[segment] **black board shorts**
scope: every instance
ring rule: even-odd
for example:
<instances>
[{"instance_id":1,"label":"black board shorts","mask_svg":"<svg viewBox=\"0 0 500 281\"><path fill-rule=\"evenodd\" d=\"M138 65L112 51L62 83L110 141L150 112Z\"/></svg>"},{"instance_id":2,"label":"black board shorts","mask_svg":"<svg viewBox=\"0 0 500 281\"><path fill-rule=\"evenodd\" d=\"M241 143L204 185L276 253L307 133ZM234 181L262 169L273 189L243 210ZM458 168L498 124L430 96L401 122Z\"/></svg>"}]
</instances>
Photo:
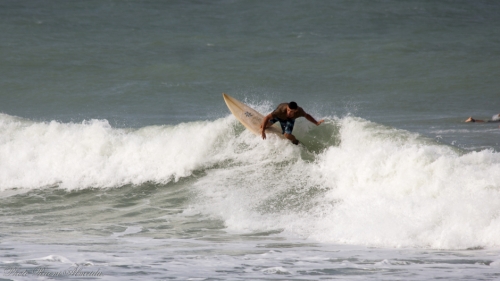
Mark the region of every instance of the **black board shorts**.
<instances>
[{"instance_id":1,"label":"black board shorts","mask_svg":"<svg viewBox=\"0 0 500 281\"><path fill-rule=\"evenodd\" d=\"M269 121L274 124L274 123L279 121L282 129L282 134L288 133L286 134L292 134L293 129L295 121L296 120L292 119L282 120L277 118L273 118Z\"/></svg>"}]
</instances>

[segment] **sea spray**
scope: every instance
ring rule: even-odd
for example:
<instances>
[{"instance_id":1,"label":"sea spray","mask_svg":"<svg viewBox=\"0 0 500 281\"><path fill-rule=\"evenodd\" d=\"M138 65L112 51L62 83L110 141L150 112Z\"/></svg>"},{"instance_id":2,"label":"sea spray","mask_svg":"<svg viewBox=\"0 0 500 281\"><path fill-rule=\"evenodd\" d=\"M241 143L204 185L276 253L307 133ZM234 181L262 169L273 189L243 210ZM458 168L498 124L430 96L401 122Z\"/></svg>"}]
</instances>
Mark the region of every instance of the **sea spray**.
<instances>
[{"instance_id":1,"label":"sea spray","mask_svg":"<svg viewBox=\"0 0 500 281\"><path fill-rule=\"evenodd\" d=\"M338 120L340 127L338 144L327 147L311 161L303 160L299 148L277 142L266 142L254 145L252 140L245 139L239 141L252 143L238 153L238 145L227 147L227 154L235 152L231 164L219 169L207 170L207 175L196 183L199 199L193 209L222 219L229 230L240 232L283 231L291 235L322 242L356 244L392 247L422 247L460 249L500 245L500 173L500 154L490 151L465 153L455 148L439 144L409 132L386 127L356 117L348 117Z\"/></svg>"}]
</instances>

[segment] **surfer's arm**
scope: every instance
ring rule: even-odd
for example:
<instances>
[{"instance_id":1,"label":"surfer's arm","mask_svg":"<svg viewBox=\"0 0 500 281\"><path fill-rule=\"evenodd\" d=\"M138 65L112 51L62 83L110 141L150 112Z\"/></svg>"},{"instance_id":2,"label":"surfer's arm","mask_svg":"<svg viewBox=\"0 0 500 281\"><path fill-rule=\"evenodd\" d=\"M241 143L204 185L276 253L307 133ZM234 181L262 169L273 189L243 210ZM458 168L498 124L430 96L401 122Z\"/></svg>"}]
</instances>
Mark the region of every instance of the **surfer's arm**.
<instances>
[{"instance_id":1,"label":"surfer's arm","mask_svg":"<svg viewBox=\"0 0 500 281\"><path fill-rule=\"evenodd\" d=\"M305 118L309 121L313 123L317 126L321 125L320 124L324 122L324 120L317 121L310 115L306 113Z\"/></svg>"},{"instance_id":2,"label":"surfer's arm","mask_svg":"<svg viewBox=\"0 0 500 281\"><path fill-rule=\"evenodd\" d=\"M269 122L272 118L272 114L267 114L269 115L265 116L262 122L261 127L261 134L263 139L266 139L266 135L265 130L269 125Z\"/></svg>"}]
</instances>

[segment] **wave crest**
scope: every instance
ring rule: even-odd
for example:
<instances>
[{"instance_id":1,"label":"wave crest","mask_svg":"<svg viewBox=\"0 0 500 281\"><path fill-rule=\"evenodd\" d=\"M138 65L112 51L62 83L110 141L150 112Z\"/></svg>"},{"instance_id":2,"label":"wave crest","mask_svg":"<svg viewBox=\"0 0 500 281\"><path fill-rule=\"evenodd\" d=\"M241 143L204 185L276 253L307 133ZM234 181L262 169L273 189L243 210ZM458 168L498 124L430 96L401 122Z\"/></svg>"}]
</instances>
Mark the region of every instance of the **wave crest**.
<instances>
[{"instance_id":1,"label":"wave crest","mask_svg":"<svg viewBox=\"0 0 500 281\"><path fill-rule=\"evenodd\" d=\"M174 126L153 126L137 129L122 129L112 128L106 120L91 120L80 123L34 122L6 115L0 115L0 129L3 133L0 137L0 188L3 190L11 188L39 188L45 186L56 186L70 190L91 187L114 187L129 184L139 184L150 181L164 183L191 175L193 171L211 163L214 158L210 156L218 138L228 133L230 120L226 118L212 122L206 121L202 122L184 123Z\"/></svg>"}]
</instances>

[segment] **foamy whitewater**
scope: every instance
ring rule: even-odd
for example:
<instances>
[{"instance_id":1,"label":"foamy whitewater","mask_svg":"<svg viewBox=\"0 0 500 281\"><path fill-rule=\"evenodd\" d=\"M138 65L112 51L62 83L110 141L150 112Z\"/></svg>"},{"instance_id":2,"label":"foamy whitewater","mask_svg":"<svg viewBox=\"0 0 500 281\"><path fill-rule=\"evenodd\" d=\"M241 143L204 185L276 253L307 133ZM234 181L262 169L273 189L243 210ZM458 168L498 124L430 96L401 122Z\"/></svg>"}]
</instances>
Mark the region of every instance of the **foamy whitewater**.
<instances>
[{"instance_id":1,"label":"foamy whitewater","mask_svg":"<svg viewBox=\"0 0 500 281\"><path fill-rule=\"evenodd\" d=\"M500 112L500 63L500 5L489 1L372 1L368 2L338 1L129 1L55 1L49 3L37 1L5 1L0 4L0 27L2 31L0 75L0 280L431 280L500 280L500 123L464 123L465 118L487 119ZM245 129L228 110L220 94L224 91L267 115L279 103L294 100L323 124L317 127L303 118L297 120L293 133L302 142L299 147L270 134L265 141Z\"/></svg>"},{"instance_id":2,"label":"foamy whitewater","mask_svg":"<svg viewBox=\"0 0 500 281\"><path fill-rule=\"evenodd\" d=\"M1 185L4 191L17 190L18 195L4 198L4 203L14 208L34 195L53 201L43 190L56 188L63 198L91 188L91 197L100 197L128 185L132 190L143 189L148 184L165 186L155 193L165 202L171 201L168 189L177 189L187 197L176 204L175 221L181 217L202 219L200 238L205 236L203 229L215 221L229 236L252 235L274 238L281 237L309 245L344 245L437 250L496 249L500 244L500 174L500 155L494 151L467 152L440 144L412 133L383 126L357 117L329 118L322 128L314 128L303 122L297 123L297 137L312 135L301 148L274 137L264 142L247 131L231 116L211 121L184 123L172 126L152 126L135 129L115 129L104 120L94 120L81 123L34 122L2 114L1 165ZM180 242L145 240L140 236L165 236L149 220L160 221L160 225L169 225L172 218L161 213L162 204L152 204L148 194L144 202L126 212L138 212L142 218L118 232L100 230L96 241L125 239L153 247ZM47 232L66 232L72 235L90 230L70 220ZM21 223L21 237L31 223L46 225L35 216L20 215L23 219L7 222L11 227ZM278 267L263 267L260 274L293 275L295 271L279 263ZM412 261L381 260L371 265L376 268L408 266ZM42 265L47 258L40 257L36 262L7 259L5 263ZM64 255L57 259L48 259L59 266L76 263ZM58 198L51 208L58 209L70 203ZM104 226L109 217L84 223ZM104 272L114 263L104 262L99 269ZM496 265L500 259L494 258L481 267ZM78 254L80 261L89 262L95 267L94 261ZM172 237L183 238L182 233L175 229ZM94 206L105 209L117 207L105 207L112 202ZM116 227L129 225L120 219ZM213 247L201 242L197 247ZM332 259L328 255L318 259ZM162 256L162 251L151 254ZM347 251L360 251L348 247ZM231 245L226 251L234 251Z\"/></svg>"}]
</instances>

